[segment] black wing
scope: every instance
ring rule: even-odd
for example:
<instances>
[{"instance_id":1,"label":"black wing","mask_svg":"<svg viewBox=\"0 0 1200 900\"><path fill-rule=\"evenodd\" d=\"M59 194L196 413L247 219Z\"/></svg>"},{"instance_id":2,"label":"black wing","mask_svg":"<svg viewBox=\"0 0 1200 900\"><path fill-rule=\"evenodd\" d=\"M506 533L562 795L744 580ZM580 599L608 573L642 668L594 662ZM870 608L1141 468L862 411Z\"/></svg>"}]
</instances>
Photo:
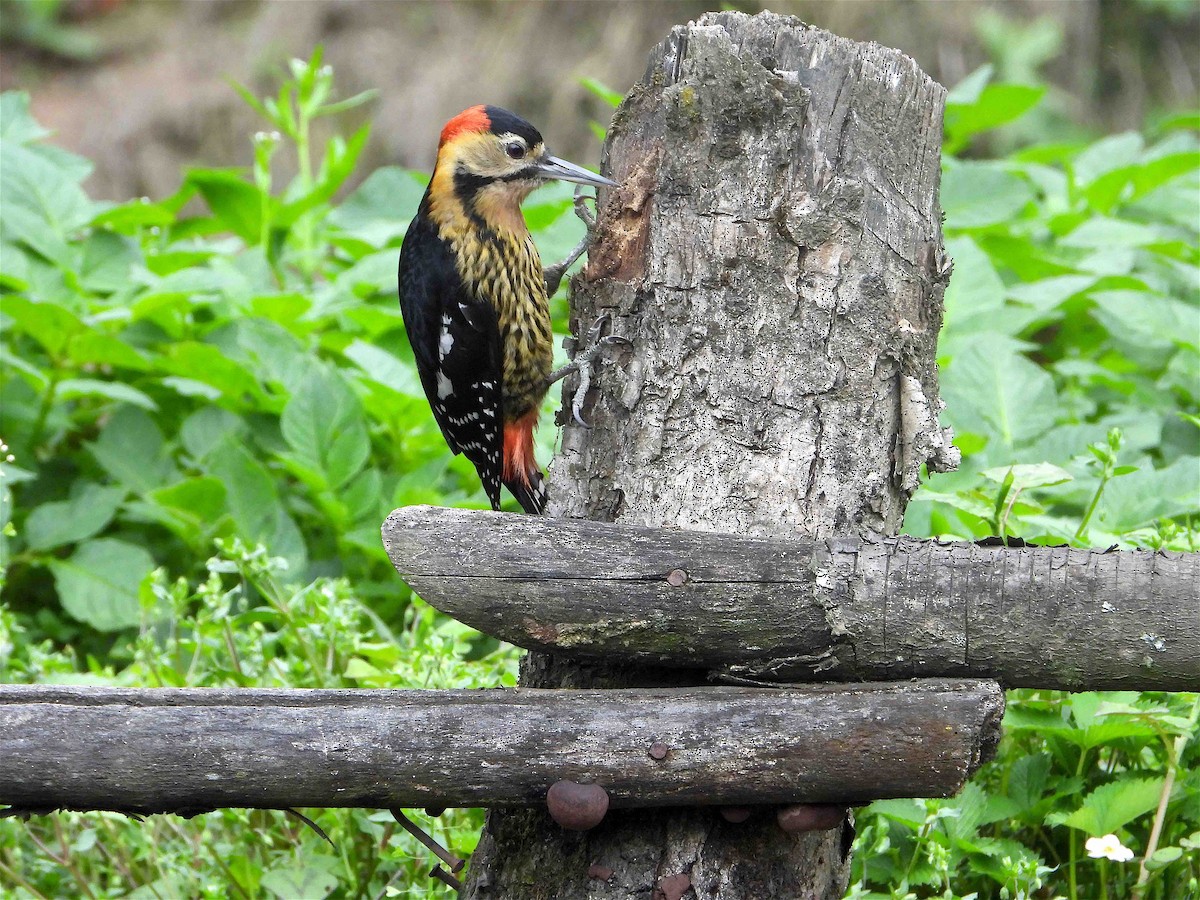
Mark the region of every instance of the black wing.
<instances>
[{"instance_id":1,"label":"black wing","mask_svg":"<svg viewBox=\"0 0 1200 900\"><path fill-rule=\"evenodd\" d=\"M457 273L450 248L440 239L431 221L419 213L405 236L398 266L400 306L422 384L436 420L452 452L464 454L476 467L493 509L499 509L502 466L502 416L500 332L494 308L470 295Z\"/></svg>"}]
</instances>

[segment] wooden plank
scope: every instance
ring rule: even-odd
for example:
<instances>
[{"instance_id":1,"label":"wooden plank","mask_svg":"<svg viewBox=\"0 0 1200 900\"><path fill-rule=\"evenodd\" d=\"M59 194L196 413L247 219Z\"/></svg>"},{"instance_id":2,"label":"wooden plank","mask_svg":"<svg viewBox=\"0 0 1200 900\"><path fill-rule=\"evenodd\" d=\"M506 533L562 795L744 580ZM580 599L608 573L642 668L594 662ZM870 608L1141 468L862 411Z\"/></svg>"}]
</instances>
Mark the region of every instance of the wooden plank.
<instances>
[{"instance_id":1,"label":"wooden plank","mask_svg":"<svg viewBox=\"0 0 1200 900\"><path fill-rule=\"evenodd\" d=\"M997 679L1009 686L1067 689L1200 690L1200 554L989 546L901 538L843 539L769 538L429 507L411 507L393 511L382 531L394 567L426 601L470 626L520 646L594 660L620 659L666 666L699 667L766 680L884 680L947 676Z\"/></svg>"},{"instance_id":2,"label":"wooden plank","mask_svg":"<svg viewBox=\"0 0 1200 900\"><path fill-rule=\"evenodd\" d=\"M956 792L997 742L1004 697L993 683L940 680L893 685L819 686L771 690L731 687L575 691L526 689L397 691L375 690L137 689L11 685L0 687L0 802L31 810L67 809L189 814L221 807L461 807L541 804L550 785L561 779L599 783L609 792L613 808L708 804L864 803L880 797L948 796ZM669 748L663 760L648 753L655 741Z\"/></svg>"}]
</instances>

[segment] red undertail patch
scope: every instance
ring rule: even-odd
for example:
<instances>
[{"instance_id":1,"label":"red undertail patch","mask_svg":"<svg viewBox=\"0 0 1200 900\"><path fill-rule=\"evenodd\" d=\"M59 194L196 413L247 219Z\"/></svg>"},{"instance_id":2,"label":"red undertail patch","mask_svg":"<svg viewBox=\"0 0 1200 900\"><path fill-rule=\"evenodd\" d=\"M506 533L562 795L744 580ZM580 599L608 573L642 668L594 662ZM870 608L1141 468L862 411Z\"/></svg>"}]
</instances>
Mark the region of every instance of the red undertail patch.
<instances>
[{"instance_id":1,"label":"red undertail patch","mask_svg":"<svg viewBox=\"0 0 1200 900\"><path fill-rule=\"evenodd\" d=\"M533 433L537 423L537 410L534 410L519 419L505 424L503 446L503 478L504 482L519 481L529 488L531 476L540 469L534 456Z\"/></svg>"}]
</instances>

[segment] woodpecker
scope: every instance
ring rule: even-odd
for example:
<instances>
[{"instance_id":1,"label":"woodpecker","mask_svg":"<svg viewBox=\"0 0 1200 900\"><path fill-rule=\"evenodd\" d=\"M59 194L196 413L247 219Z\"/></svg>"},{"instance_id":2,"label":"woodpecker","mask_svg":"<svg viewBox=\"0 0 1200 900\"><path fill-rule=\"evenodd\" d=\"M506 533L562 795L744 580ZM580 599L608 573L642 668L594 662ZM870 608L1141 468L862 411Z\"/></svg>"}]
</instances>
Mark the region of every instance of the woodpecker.
<instances>
[{"instance_id":1,"label":"woodpecker","mask_svg":"<svg viewBox=\"0 0 1200 900\"><path fill-rule=\"evenodd\" d=\"M434 171L417 213L404 237L399 262L400 306L421 381L436 420L452 452L463 454L475 465L493 509L500 509L500 483L506 486L527 513L540 514L548 501L542 471L534 457L533 439L539 408L552 381L552 335L548 299L566 266L545 273L520 209L523 199L549 179L599 187L617 183L550 155L538 130L519 116L498 107L479 105L452 117L442 129ZM586 246L586 238L573 255L577 257Z\"/></svg>"}]
</instances>

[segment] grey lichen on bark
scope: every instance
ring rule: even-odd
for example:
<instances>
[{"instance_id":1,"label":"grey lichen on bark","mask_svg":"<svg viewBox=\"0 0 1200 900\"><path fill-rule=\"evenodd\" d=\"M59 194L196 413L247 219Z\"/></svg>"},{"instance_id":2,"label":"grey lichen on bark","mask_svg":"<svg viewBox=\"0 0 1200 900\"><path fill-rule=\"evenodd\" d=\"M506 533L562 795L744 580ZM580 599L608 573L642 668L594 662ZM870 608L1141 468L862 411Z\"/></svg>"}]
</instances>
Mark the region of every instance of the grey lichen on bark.
<instances>
[{"instance_id":1,"label":"grey lichen on bark","mask_svg":"<svg viewBox=\"0 0 1200 900\"><path fill-rule=\"evenodd\" d=\"M939 428L935 348L949 266L944 254L937 192L944 90L898 51L853 42L774 14L719 13L678 28L651 53L647 72L616 111L605 149L606 172L621 184L603 199L597 240L584 273L574 283L571 320L576 334L607 313L613 333L628 340L593 379L585 410L590 430L568 423L550 475L551 515L759 535L797 533L810 536L896 534L920 468L949 469L955 460L948 434ZM612 813L600 827L583 835L565 835L542 812L492 811L463 894L475 898L646 898L682 874L698 898L840 897L848 879L852 827L789 835L761 818L733 826L706 809ZM532 653L523 667L523 683L536 686L609 686L687 682L686 676L619 666L584 667ZM587 875L591 866L613 873L605 881Z\"/></svg>"}]
</instances>

